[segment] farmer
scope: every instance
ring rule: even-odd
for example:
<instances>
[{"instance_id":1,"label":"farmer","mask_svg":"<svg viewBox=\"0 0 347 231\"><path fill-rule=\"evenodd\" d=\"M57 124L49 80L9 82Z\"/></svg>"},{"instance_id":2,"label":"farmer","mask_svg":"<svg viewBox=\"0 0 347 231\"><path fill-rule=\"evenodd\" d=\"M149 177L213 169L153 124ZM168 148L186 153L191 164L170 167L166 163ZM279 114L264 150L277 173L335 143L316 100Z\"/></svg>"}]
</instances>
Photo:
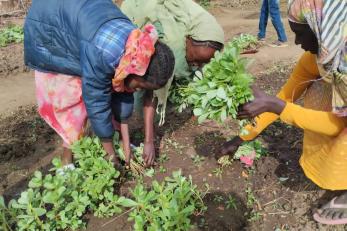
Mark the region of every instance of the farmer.
<instances>
[{"instance_id":1,"label":"farmer","mask_svg":"<svg viewBox=\"0 0 347 231\"><path fill-rule=\"evenodd\" d=\"M272 23L277 33L278 39L279 40L272 42L274 43L269 44L269 46L274 47L284 47L288 46L286 33L281 19L280 6L280 1L278 0L263 0L260 15L259 21L259 25L258 40L262 42L265 42L266 33L266 29L268 21L268 17L270 13L270 15Z\"/></svg>"},{"instance_id":2,"label":"farmer","mask_svg":"<svg viewBox=\"0 0 347 231\"><path fill-rule=\"evenodd\" d=\"M302 55L288 81L276 97L270 96L255 88L253 101L243 106L239 114L240 118L251 118L260 115L256 120L256 127L248 127L250 134L243 137L237 137L223 145L222 154L233 153L244 140L252 140L264 129L278 118L287 123L298 126L304 130L303 151L300 163L307 177L322 188L330 190L344 190L339 197L335 197L328 203L319 209L313 216L316 221L325 224L347 224L347 111L347 24L347 0L290 0L289 5L289 20L291 28L296 36L295 43L300 45L306 52ZM292 103L305 92L304 107Z\"/></svg>"},{"instance_id":3,"label":"farmer","mask_svg":"<svg viewBox=\"0 0 347 231\"><path fill-rule=\"evenodd\" d=\"M131 115L133 108L133 92L138 89L145 89L154 90L164 86L172 75L174 64L174 57L170 49L164 44L157 41L157 33L153 25L146 25L141 32L110 0L89 1L85 0L71 0L67 1L55 0L48 1L40 0L34 0L27 16L24 28L25 36L24 47L26 64L35 70L36 91L38 104L38 110L43 119L60 135L64 142L64 151L62 157L63 164L68 168L73 168L70 146L83 135L87 117L94 132L100 139L109 159L118 164L112 142L115 120L121 123L120 128L125 148L130 150L126 119ZM130 161L130 153L126 151L127 155L126 160Z\"/></svg>"},{"instance_id":4,"label":"farmer","mask_svg":"<svg viewBox=\"0 0 347 231\"><path fill-rule=\"evenodd\" d=\"M173 76L164 88L153 92L152 90L136 93L135 102L139 102L140 110L143 105L145 134L144 149L145 162L148 166L153 164L155 156L154 141L154 120L156 104L152 97L158 98L157 110L160 115L160 120L159 125L163 125L169 90L172 84L179 85L185 84L190 81L194 70L206 63L214 56L215 51L223 49L224 39L224 34L223 30L214 17L208 12L192 0L172 0L168 1L160 0L125 0L121 7L122 11L137 25L141 28L148 23L153 23L159 32L159 39L171 48L175 57L175 67ZM173 77L175 77L174 82L172 83Z\"/></svg>"}]
</instances>

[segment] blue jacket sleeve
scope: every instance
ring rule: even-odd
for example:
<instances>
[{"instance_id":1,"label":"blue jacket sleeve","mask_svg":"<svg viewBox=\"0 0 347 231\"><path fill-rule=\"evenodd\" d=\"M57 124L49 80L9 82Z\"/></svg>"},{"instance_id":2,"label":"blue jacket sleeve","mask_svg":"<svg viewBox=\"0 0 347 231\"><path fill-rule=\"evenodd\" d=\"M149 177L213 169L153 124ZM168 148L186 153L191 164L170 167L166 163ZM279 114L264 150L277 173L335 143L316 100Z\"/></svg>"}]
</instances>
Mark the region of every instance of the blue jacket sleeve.
<instances>
[{"instance_id":1,"label":"blue jacket sleeve","mask_svg":"<svg viewBox=\"0 0 347 231\"><path fill-rule=\"evenodd\" d=\"M104 63L103 55L101 51L92 44L85 42L81 42L81 50L80 59L82 70L82 95L87 111L88 117L91 123L92 129L97 136L102 139L111 139L114 133L114 129L112 123L111 95L112 91L112 79L114 72L114 70Z\"/></svg>"}]
</instances>

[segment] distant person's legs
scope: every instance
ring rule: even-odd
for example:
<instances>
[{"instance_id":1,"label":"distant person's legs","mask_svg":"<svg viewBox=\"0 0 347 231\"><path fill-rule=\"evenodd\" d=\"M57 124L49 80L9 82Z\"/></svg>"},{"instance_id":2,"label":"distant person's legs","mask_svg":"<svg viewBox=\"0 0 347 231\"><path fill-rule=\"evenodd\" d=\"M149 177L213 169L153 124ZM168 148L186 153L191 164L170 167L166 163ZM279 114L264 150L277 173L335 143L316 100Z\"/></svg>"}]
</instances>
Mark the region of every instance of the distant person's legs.
<instances>
[{"instance_id":1,"label":"distant person's legs","mask_svg":"<svg viewBox=\"0 0 347 231\"><path fill-rule=\"evenodd\" d=\"M258 40L265 40L266 33L266 29L268 20L269 12L269 4L268 6L269 0L263 0L261 9L259 21L259 25Z\"/></svg>"},{"instance_id":2,"label":"distant person's legs","mask_svg":"<svg viewBox=\"0 0 347 231\"><path fill-rule=\"evenodd\" d=\"M278 39L278 41L277 41L272 44L270 44L274 47L282 47L287 46L287 38L283 24L281 18L279 2L281 0L268 0L269 2L269 9L270 15L272 22L273 26L274 26L277 33Z\"/></svg>"}]
</instances>

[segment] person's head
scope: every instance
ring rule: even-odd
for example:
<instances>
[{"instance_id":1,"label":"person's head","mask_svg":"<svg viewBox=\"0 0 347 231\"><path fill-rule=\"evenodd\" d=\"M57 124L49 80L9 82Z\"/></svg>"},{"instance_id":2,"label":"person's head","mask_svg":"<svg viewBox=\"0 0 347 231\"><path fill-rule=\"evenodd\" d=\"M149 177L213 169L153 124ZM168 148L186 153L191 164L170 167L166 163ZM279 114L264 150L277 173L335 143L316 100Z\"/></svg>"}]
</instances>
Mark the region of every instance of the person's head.
<instances>
[{"instance_id":1,"label":"person's head","mask_svg":"<svg viewBox=\"0 0 347 231\"><path fill-rule=\"evenodd\" d=\"M303 49L312 53L313 54L318 54L319 44L318 46L318 41L316 36L308 24L303 24L290 21L289 22L291 30L295 33L295 44L300 45L301 45L302 49Z\"/></svg>"},{"instance_id":2,"label":"person's head","mask_svg":"<svg viewBox=\"0 0 347 231\"><path fill-rule=\"evenodd\" d=\"M219 51L223 49L223 44L213 41L197 41L187 36L186 41L186 57L187 63L191 66L196 66L200 67L204 64L209 62L211 58L213 58L215 51Z\"/></svg>"},{"instance_id":3,"label":"person's head","mask_svg":"<svg viewBox=\"0 0 347 231\"><path fill-rule=\"evenodd\" d=\"M125 80L125 84L126 88L135 90L139 89L156 90L161 88L166 85L166 84L173 74L175 63L175 59L173 53L169 47L163 43L157 42L155 46L155 53L152 55L150 63L144 76L130 75Z\"/></svg>"}]
</instances>

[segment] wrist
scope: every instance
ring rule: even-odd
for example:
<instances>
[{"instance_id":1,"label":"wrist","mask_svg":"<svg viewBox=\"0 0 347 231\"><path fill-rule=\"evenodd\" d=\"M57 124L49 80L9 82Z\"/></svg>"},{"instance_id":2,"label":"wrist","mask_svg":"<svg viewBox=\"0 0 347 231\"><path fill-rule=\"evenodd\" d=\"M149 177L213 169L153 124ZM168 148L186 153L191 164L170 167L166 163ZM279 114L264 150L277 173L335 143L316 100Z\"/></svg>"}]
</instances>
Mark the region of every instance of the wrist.
<instances>
[{"instance_id":1,"label":"wrist","mask_svg":"<svg viewBox=\"0 0 347 231\"><path fill-rule=\"evenodd\" d=\"M274 114L280 115L284 109L286 105L286 102L276 97L269 97L268 101L269 107L269 112L276 113Z\"/></svg>"}]
</instances>

